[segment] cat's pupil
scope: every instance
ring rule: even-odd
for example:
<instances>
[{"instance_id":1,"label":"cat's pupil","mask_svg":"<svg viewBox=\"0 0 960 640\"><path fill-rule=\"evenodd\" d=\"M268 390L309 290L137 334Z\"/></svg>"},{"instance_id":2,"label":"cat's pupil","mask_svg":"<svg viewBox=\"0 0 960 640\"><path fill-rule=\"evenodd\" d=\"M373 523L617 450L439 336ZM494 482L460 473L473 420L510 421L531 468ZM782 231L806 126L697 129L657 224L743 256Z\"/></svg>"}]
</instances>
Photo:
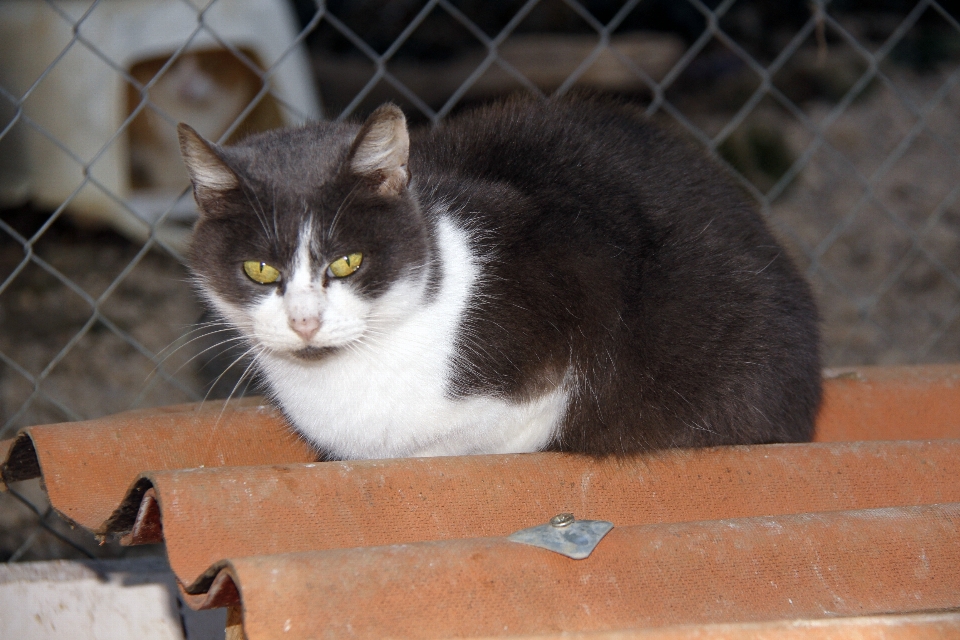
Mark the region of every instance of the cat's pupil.
<instances>
[{"instance_id":1,"label":"cat's pupil","mask_svg":"<svg viewBox=\"0 0 960 640\"><path fill-rule=\"evenodd\" d=\"M243 269L249 278L261 284L270 284L276 282L280 277L280 271L264 262L252 260L243 263Z\"/></svg>"}]
</instances>

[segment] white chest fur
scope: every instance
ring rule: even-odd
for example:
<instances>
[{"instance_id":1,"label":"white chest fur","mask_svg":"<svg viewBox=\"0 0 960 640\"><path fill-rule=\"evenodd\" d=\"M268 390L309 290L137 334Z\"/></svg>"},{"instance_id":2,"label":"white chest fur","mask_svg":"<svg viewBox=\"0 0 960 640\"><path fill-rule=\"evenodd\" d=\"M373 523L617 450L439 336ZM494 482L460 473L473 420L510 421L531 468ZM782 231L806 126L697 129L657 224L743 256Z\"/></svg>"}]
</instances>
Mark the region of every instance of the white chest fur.
<instances>
[{"instance_id":1,"label":"white chest fur","mask_svg":"<svg viewBox=\"0 0 960 640\"><path fill-rule=\"evenodd\" d=\"M438 226L438 244L441 253L442 277L439 291L430 302L423 303L424 285L418 281L398 282L369 310L368 330L361 338L328 357L313 362L271 352L260 356L262 369L275 396L304 438L336 456L344 458L377 458L488 453L528 452L542 449L553 437L567 405L567 391L561 388L528 402L517 403L489 397L451 398L446 392L455 354L455 343L462 316L480 276L478 261L471 253L467 233L445 219Z\"/></svg>"}]
</instances>

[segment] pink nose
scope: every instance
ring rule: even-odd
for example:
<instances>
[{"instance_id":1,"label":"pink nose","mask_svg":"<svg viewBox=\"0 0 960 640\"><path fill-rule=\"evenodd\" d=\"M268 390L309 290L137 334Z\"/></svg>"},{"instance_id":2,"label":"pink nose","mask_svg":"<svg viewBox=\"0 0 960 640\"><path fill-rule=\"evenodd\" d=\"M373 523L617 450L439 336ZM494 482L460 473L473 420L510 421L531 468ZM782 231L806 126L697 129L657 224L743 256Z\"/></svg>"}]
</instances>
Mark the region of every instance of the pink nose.
<instances>
[{"instance_id":1,"label":"pink nose","mask_svg":"<svg viewBox=\"0 0 960 640\"><path fill-rule=\"evenodd\" d=\"M307 318L290 318L289 323L290 327L305 341L309 341L319 330L321 324L319 317L309 317Z\"/></svg>"}]
</instances>

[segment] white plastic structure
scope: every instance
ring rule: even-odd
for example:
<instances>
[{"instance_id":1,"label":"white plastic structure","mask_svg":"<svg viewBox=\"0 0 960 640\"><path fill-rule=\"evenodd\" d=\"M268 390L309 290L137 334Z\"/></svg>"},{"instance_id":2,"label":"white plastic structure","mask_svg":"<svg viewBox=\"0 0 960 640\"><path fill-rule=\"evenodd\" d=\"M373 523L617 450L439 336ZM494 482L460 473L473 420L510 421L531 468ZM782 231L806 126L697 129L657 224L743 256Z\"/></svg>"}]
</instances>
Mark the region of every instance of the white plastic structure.
<instances>
[{"instance_id":1,"label":"white plastic structure","mask_svg":"<svg viewBox=\"0 0 960 640\"><path fill-rule=\"evenodd\" d=\"M158 557L121 560L22 562L0 564L0 638L12 640L56 640L64 638L75 640L205 640L224 637L225 610L194 611L179 603L176 578L166 562Z\"/></svg>"},{"instance_id":2,"label":"white plastic structure","mask_svg":"<svg viewBox=\"0 0 960 640\"><path fill-rule=\"evenodd\" d=\"M55 208L66 202L68 212L107 223L131 238L144 239L157 218L172 207L188 217L193 205L189 196L177 201L178 193L139 195L132 189L129 141L122 127L130 114L127 99L128 83L124 74L139 62L185 53L230 47L250 53L267 69L270 92L279 100L282 124L290 125L321 117L321 109L306 51L297 41L298 25L287 0L215 0L207 6L195 6L186 0L59 0L50 4L34 0L3 0L0 4L0 118L0 132L15 122L0 143L0 198L8 205L29 200L42 207ZM185 229L174 235L167 227L156 230L176 245L182 245ZM87 172L92 180L84 183Z\"/></svg>"}]
</instances>

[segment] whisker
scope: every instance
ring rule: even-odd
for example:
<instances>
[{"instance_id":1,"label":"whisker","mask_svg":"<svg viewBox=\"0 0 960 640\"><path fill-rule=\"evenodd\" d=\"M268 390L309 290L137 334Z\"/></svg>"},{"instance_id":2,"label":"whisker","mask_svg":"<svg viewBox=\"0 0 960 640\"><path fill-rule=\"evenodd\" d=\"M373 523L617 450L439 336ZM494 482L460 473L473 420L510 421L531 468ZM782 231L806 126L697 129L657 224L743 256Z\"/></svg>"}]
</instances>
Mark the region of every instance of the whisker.
<instances>
[{"instance_id":1,"label":"whisker","mask_svg":"<svg viewBox=\"0 0 960 640\"><path fill-rule=\"evenodd\" d=\"M256 364L257 356L254 356L236 383L228 396L225 400L222 408L214 427L214 431L219 424L221 418L234 394L239 386L250 371L252 367Z\"/></svg>"},{"instance_id":2,"label":"whisker","mask_svg":"<svg viewBox=\"0 0 960 640\"><path fill-rule=\"evenodd\" d=\"M174 371L172 375L177 373L191 362L205 353L216 348L232 342L240 342L245 340L246 338L242 336L239 336L227 339L219 342L199 352L182 364Z\"/></svg>"},{"instance_id":3,"label":"whisker","mask_svg":"<svg viewBox=\"0 0 960 640\"><path fill-rule=\"evenodd\" d=\"M207 399L223 375L247 355L260 348L262 354L262 347L254 346L247 350L231 363L216 379L210 386L201 403L201 409ZM208 437L205 445L204 450L210 450L221 420L230 398L228 396ZM256 358L255 356L251 365L255 362ZM244 376L249 368L245 369Z\"/></svg>"},{"instance_id":4,"label":"whisker","mask_svg":"<svg viewBox=\"0 0 960 640\"><path fill-rule=\"evenodd\" d=\"M267 227L266 221L266 217L265 212L262 212L250 199L248 195L246 198L252 209L253 209L257 219L263 229L265 235L269 240L270 236L270 233Z\"/></svg>"},{"instance_id":5,"label":"whisker","mask_svg":"<svg viewBox=\"0 0 960 640\"><path fill-rule=\"evenodd\" d=\"M339 206L328 228L325 238L328 242L332 236L335 226L342 211L356 191L362 182L361 180L357 180L357 181Z\"/></svg>"},{"instance_id":6,"label":"whisker","mask_svg":"<svg viewBox=\"0 0 960 640\"><path fill-rule=\"evenodd\" d=\"M220 373L210 386L201 403L201 408L220 380L228 371L245 357L258 349L263 349L259 346L252 346L241 354L229 365Z\"/></svg>"},{"instance_id":7,"label":"whisker","mask_svg":"<svg viewBox=\"0 0 960 640\"><path fill-rule=\"evenodd\" d=\"M226 328L213 331L197 336L185 342L159 360L151 372L147 376L147 378L156 374L156 373L165 362L183 348L196 341L220 333L231 331L232 328ZM164 351L165 351L177 342L175 340L171 345L165 348ZM156 355L159 357L163 352L163 350ZM222 342L214 346L217 346L224 343Z\"/></svg>"}]
</instances>

